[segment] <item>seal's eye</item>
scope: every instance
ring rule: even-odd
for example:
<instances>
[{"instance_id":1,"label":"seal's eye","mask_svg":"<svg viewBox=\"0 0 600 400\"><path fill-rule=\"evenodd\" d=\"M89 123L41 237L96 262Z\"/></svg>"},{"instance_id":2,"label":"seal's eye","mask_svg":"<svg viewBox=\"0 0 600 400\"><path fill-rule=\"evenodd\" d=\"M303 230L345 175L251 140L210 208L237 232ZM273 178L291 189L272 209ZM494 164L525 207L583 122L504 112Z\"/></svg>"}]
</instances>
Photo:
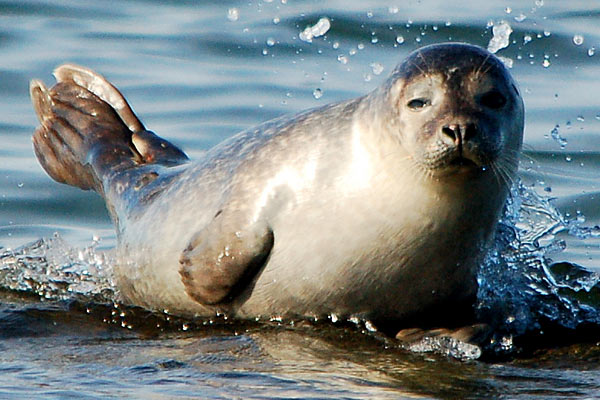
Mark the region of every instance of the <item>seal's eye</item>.
<instances>
[{"instance_id":1,"label":"seal's eye","mask_svg":"<svg viewBox=\"0 0 600 400\"><path fill-rule=\"evenodd\" d=\"M481 96L479 100L480 104L487 108L494 109L500 109L506 104L507 100L505 96L495 89L491 91L486 93Z\"/></svg>"},{"instance_id":2,"label":"seal's eye","mask_svg":"<svg viewBox=\"0 0 600 400\"><path fill-rule=\"evenodd\" d=\"M429 100L424 98L418 98L410 100L407 104L407 106L412 110L418 111L424 108L428 105L430 104Z\"/></svg>"}]
</instances>

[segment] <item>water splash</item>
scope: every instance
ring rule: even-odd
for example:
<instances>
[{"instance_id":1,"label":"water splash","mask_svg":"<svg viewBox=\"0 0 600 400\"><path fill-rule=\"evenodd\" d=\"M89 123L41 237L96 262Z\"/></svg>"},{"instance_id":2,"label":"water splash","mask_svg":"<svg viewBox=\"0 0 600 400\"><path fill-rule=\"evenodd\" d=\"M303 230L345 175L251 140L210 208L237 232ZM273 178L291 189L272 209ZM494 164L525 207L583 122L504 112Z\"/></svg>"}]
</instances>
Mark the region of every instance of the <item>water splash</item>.
<instances>
[{"instance_id":1,"label":"water splash","mask_svg":"<svg viewBox=\"0 0 600 400\"><path fill-rule=\"evenodd\" d=\"M575 237L581 240L600 238L600 226L582 226L583 219L568 220L546 199L517 181L512 189L496 234L496 240L478 274L479 289L476 310L481 321L489 323L495 330L489 344L494 352L506 354L515 351L514 339L539 329L548 321L562 327L572 329L584 324L600 325L600 275L577 265L565 262L554 263L551 259L566 248L566 243L558 235ZM0 289L38 296L43 300L78 300L82 303L107 304L114 308L106 321L128 327L135 321L135 316L119 306L120 300L112 278L112 266L116 263L113 255L97 250L97 240L82 250L68 245L59 235L46 239L42 239L14 250L0 249ZM405 348L417 352L435 352L463 359L477 358L481 353L471 345L449 338L440 337L424 339ZM160 329L171 323L168 315L154 324ZM364 324L365 332L372 332L368 321L350 321ZM331 315L330 322L336 322L341 318Z\"/></svg>"},{"instance_id":2,"label":"water splash","mask_svg":"<svg viewBox=\"0 0 600 400\"><path fill-rule=\"evenodd\" d=\"M551 323L564 328L574 329L583 324L600 324L600 275L575 264L564 262L554 263L550 257L558 254L566 248L566 242L557 235L566 234L581 239L600 236L600 227L583 227L578 220L569 221L546 199L519 183L514 186L498 231L495 245L480 269L478 279L479 286L477 310L480 318L489 322L498 330L492 341L496 351L514 351L512 338L540 329L545 324Z\"/></svg>"},{"instance_id":3,"label":"water splash","mask_svg":"<svg viewBox=\"0 0 600 400\"><path fill-rule=\"evenodd\" d=\"M117 297L111 277L114 260L108 253L103 253L97 250L98 241L94 240L91 245L83 249L75 249L68 244L56 233L53 238L45 238L13 250L4 250L0 255L0 288L30 295L35 294L46 300L67 300L80 299L102 303L111 303L117 301Z\"/></svg>"},{"instance_id":4,"label":"water splash","mask_svg":"<svg viewBox=\"0 0 600 400\"><path fill-rule=\"evenodd\" d=\"M501 21L500 23L494 24L492 30L493 36L490 40L487 48L491 53L495 53L502 49L507 47L510 43L510 36L513 31L510 25L505 21Z\"/></svg>"}]
</instances>

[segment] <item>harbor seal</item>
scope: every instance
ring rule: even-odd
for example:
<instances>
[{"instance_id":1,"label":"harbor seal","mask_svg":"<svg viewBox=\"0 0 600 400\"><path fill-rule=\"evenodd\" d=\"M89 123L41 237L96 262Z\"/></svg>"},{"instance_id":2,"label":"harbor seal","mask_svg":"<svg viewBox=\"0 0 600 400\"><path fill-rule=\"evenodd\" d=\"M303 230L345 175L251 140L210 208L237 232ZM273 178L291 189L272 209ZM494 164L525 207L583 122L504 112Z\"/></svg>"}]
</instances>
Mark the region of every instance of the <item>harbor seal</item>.
<instances>
[{"instance_id":1,"label":"harbor seal","mask_svg":"<svg viewBox=\"0 0 600 400\"><path fill-rule=\"evenodd\" d=\"M488 51L468 44L449 43L422 47L408 56L382 85L367 95L276 119L233 136L207 152L199 161L191 162L179 148L145 129L120 92L101 75L80 66L64 65L53 71L58 83L50 89L34 79L29 90L40 124L33 136L35 152L46 173L59 182L97 191L105 200L118 232L118 261L114 276L123 301L154 310L164 310L187 317L206 317L222 312L237 318L302 317L361 318L396 328L435 325L461 320L470 312L476 291L476 270L491 241L517 167L524 124L523 104L516 85L503 63Z\"/></svg>"}]
</instances>

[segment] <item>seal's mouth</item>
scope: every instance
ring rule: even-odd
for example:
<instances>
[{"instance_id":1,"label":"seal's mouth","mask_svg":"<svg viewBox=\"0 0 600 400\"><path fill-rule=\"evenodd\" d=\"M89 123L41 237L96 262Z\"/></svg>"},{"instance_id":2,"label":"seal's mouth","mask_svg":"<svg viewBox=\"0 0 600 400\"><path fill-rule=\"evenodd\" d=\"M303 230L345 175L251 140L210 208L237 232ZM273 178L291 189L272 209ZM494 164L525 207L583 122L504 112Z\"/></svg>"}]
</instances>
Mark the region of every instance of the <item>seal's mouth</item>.
<instances>
[{"instance_id":1,"label":"seal's mouth","mask_svg":"<svg viewBox=\"0 0 600 400\"><path fill-rule=\"evenodd\" d=\"M469 175L482 173L487 170L487 164L480 162L476 158L475 160L462 156L457 156L446 164L446 166L448 173L461 175L465 174Z\"/></svg>"},{"instance_id":2,"label":"seal's mouth","mask_svg":"<svg viewBox=\"0 0 600 400\"><path fill-rule=\"evenodd\" d=\"M471 159L462 156L458 156L449 162L448 166L460 167L458 168L478 169L482 167L477 163Z\"/></svg>"}]
</instances>

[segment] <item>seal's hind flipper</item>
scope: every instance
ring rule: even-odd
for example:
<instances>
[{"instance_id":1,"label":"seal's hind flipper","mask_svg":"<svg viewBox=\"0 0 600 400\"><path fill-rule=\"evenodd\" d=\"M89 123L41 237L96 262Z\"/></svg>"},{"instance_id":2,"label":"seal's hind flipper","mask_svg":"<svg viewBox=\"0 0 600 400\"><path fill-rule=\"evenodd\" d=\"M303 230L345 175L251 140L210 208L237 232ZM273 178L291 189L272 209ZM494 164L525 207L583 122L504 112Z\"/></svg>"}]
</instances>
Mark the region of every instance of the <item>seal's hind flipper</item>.
<instances>
[{"instance_id":1,"label":"seal's hind flipper","mask_svg":"<svg viewBox=\"0 0 600 400\"><path fill-rule=\"evenodd\" d=\"M55 69L53 73L58 82L71 81L86 89L108 104L115 110L122 120L132 132L144 131L144 126L134 113L126 100L119 90L101 75L87 68L73 64L63 64Z\"/></svg>"},{"instance_id":2,"label":"seal's hind flipper","mask_svg":"<svg viewBox=\"0 0 600 400\"><path fill-rule=\"evenodd\" d=\"M102 193L102 178L111 165L133 166L139 157L131 147L131 133L111 107L87 90L73 83L59 83L49 90L41 81L33 80L30 86L30 92L33 104L40 123L33 136L34 150L39 161L48 174L57 181L85 189L93 189Z\"/></svg>"},{"instance_id":3,"label":"seal's hind flipper","mask_svg":"<svg viewBox=\"0 0 600 400\"><path fill-rule=\"evenodd\" d=\"M249 286L257 273L266 262L274 242L273 232L264 224L257 222L245 229L237 229L229 223L230 219L225 212L218 214L208 226L194 236L180 258L181 267L179 271L187 293L199 303L207 305L216 305L229 303Z\"/></svg>"},{"instance_id":4,"label":"seal's hind flipper","mask_svg":"<svg viewBox=\"0 0 600 400\"><path fill-rule=\"evenodd\" d=\"M167 166L177 165L189 161L188 157L179 148L150 131L144 130L140 131L134 132L132 136L132 141L136 149L143 159L143 162L148 163L154 163Z\"/></svg>"},{"instance_id":5,"label":"seal's hind flipper","mask_svg":"<svg viewBox=\"0 0 600 400\"><path fill-rule=\"evenodd\" d=\"M47 173L55 180L85 189L93 189L103 194L106 179L138 165L151 163L169 166L180 164L188 160L184 153L175 146L146 130L120 92L102 76L89 69L70 64L66 64L53 71L58 83L49 90L41 81L33 80L30 86L30 92L34 108L42 125L35 131L33 139L36 156Z\"/></svg>"}]
</instances>

